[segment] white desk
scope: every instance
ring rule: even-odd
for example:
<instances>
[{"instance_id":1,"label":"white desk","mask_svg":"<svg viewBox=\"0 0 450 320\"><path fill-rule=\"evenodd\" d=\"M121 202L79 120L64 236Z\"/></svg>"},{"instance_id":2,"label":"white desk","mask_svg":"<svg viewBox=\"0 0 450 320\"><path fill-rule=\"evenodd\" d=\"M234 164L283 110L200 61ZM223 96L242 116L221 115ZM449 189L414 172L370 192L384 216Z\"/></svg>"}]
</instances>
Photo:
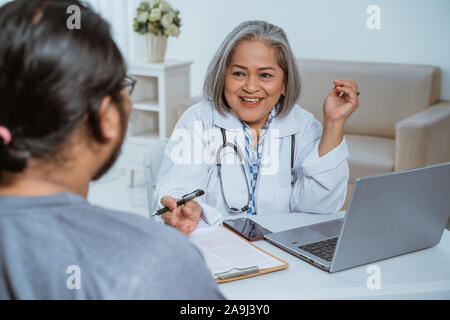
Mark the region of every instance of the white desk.
<instances>
[{"instance_id":1,"label":"white desk","mask_svg":"<svg viewBox=\"0 0 450 320\"><path fill-rule=\"evenodd\" d=\"M227 299L450 299L450 232L446 230L437 246L385 260L376 262L331 274L316 267L288 253L264 240L253 243L290 264L287 269L251 278L220 284L219 287ZM343 212L332 215L320 215L292 213L288 214L264 216L253 216L252 219L274 232L334 219L343 216ZM372 275L365 271L371 265L379 266L381 273L381 289L367 289L367 279Z\"/></svg>"}]
</instances>

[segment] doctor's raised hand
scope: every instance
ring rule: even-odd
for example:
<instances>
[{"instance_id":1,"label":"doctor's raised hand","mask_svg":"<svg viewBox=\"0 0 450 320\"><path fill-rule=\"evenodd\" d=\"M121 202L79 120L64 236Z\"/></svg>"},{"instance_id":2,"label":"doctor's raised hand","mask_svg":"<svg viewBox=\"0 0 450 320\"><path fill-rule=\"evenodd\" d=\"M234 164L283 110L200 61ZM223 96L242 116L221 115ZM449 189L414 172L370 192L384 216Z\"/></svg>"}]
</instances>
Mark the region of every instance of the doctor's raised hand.
<instances>
[{"instance_id":1,"label":"doctor's raised hand","mask_svg":"<svg viewBox=\"0 0 450 320\"><path fill-rule=\"evenodd\" d=\"M326 98L323 107L324 116L322 137L319 147L319 156L323 156L336 147L342 142L344 135L344 126L345 122L358 107L359 105L358 95L359 95L357 83L351 80L346 79L342 80L335 80L334 83L335 86Z\"/></svg>"}]
</instances>

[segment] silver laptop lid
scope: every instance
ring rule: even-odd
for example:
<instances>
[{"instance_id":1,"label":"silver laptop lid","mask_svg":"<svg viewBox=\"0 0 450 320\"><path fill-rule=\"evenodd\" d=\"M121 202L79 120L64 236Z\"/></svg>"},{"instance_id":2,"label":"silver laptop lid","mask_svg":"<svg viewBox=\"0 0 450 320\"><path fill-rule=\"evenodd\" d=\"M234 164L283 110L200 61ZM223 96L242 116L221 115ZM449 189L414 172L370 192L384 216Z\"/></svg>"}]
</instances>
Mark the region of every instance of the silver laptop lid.
<instances>
[{"instance_id":1,"label":"silver laptop lid","mask_svg":"<svg viewBox=\"0 0 450 320\"><path fill-rule=\"evenodd\" d=\"M352 194L346 216L336 248L330 271L333 272L433 246L439 242L450 215L450 162L441 164L398 172L384 174L357 179Z\"/></svg>"}]
</instances>

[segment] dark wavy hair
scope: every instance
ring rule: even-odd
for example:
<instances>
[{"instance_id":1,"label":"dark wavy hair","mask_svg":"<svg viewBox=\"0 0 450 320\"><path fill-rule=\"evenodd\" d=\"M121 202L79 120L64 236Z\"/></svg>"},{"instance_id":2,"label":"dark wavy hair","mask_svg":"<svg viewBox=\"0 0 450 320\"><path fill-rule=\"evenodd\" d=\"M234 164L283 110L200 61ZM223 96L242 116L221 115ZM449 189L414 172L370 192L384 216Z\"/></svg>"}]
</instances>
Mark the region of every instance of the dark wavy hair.
<instances>
[{"instance_id":1,"label":"dark wavy hair","mask_svg":"<svg viewBox=\"0 0 450 320\"><path fill-rule=\"evenodd\" d=\"M0 171L20 172L25 169L29 158L47 158L55 160L73 131L86 119L92 135L100 142L104 142L99 125L98 109L104 96L110 96L118 108L124 125L124 111L122 107L121 92L126 74L126 67L122 56L111 35L109 24L88 6L78 0L16 0L6 4L0 8L0 126L4 126L11 132L12 140L7 146L0 136ZM73 4L80 8L81 29L68 30L67 21L70 16L67 12L67 8Z\"/></svg>"}]
</instances>

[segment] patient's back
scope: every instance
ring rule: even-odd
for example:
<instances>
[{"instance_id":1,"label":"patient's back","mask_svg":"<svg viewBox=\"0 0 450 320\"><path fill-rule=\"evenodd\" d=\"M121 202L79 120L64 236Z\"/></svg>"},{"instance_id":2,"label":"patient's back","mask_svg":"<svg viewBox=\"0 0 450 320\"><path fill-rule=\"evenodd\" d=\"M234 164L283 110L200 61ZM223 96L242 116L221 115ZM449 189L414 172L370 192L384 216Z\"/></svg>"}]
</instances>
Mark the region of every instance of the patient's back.
<instances>
[{"instance_id":1,"label":"patient's back","mask_svg":"<svg viewBox=\"0 0 450 320\"><path fill-rule=\"evenodd\" d=\"M70 193L62 193L57 195L38 197L0 196L0 299L219 299L223 298L200 253L189 241L187 237L174 229L135 215L110 210L90 205L83 197Z\"/></svg>"}]
</instances>

